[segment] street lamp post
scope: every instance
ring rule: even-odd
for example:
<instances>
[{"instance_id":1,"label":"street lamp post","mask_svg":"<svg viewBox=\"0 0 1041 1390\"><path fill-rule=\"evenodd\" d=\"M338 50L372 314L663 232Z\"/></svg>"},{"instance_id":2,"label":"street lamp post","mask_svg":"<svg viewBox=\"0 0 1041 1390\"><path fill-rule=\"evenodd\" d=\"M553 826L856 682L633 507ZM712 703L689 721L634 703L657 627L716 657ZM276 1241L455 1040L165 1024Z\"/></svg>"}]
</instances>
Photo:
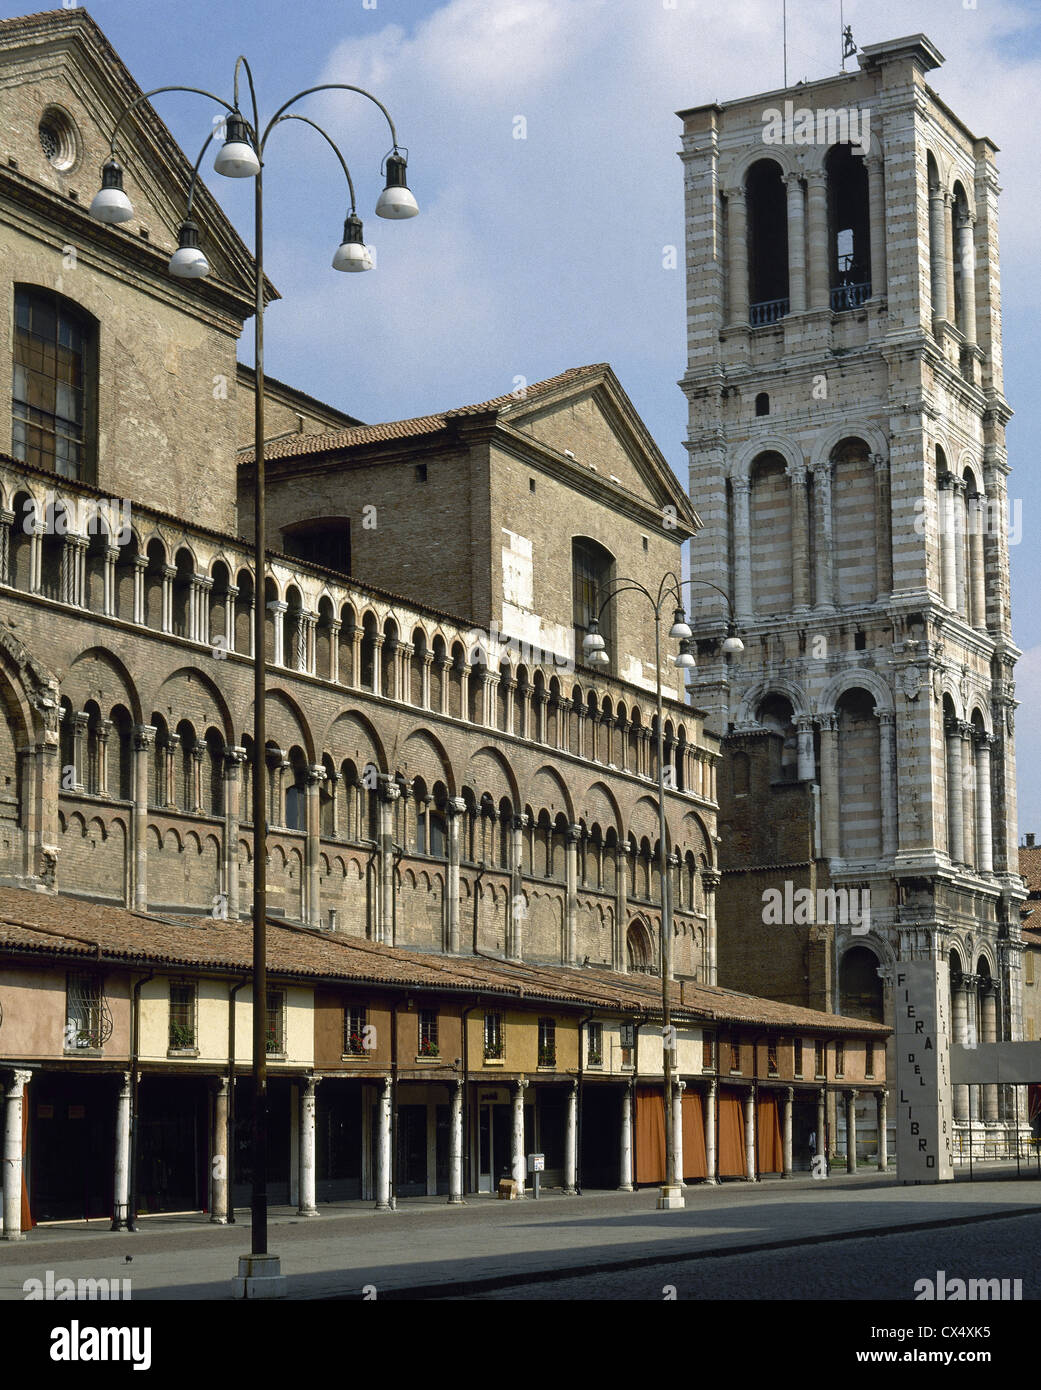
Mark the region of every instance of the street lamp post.
<instances>
[{"instance_id":1,"label":"street lamp post","mask_svg":"<svg viewBox=\"0 0 1041 1390\"><path fill-rule=\"evenodd\" d=\"M266 913L266 836L267 828L265 595L266 521L265 498L263 187L263 155L273 128L287 120L298 120L314 128L330 145L344 171L350 202L341 242L332 260L334 270L365 271L374 267L357 213L354 186L346 161L334 141L314 121L288 109L312 93L335 90L355 92L377 105L389 125L393 150L385 157L386 184L374 211L384 219L399 220L415 216L420 210L406 182L407 157L401 150L391 115L378 99L360 87L341 83L323 84L300 91L281 105L262 130L250 64L240 55L235 64L232 103L199 88L167 85L143 94L121 112L110 138L110 158L102 168L102 186L91 204L91 216L115 226L132 218L134 210L123 188L123 172L117 157L117 137L124 121L140 104L163 92L188 92L211 99L226 111L223 143L214 162L215 171L227 177L254 179L255 404L254 415L254 572L253 813L253 994L252 1072L254 1085L252 1155L251 1254L241 1257L233 1291L242 1298L282 1297L287 1289L278 1256L268 1253L267 1155L268 1151ZM203 278L209 271L192 211L200 163L217 130L213 130L204 143L192 171L186 217L178 232L178 248L169 261L169 273L181 279ZM253 121L244 118L239 105L239 71L246 73Z\"/></svg>"},{"instance_id":2,"label":"street lamp post","mask_svg":"<svg viewBox=\"0 0 1041 1390\"><path fill-rule=\"evenodd\" d=\"M742 651L744 644L736 634L729 598L722 589L708 581L696 579L681 580L671 571L661 578L656 595L634 578L622 577L608 581L606 595L583 640L583 651L591 664L603 666L609 663L605 641L599 630L599 621L607 606L623 592L641 593L651 605L654 613L659 843L658 865L660 882L661 926L659 934L659 965L661 980L664 1103L665 1181L659 1191L657 1206L659 1210L683 1208L684 1200L680 1183L681 1175L676 1173L672 1099L675 1050L671 1013L669 984L672 976L672 910L666 837L663 699L661 673L661 622L664 606L670 601L676 604L669 636L680 641L680 652L672 661L681 670L693 668L696 663L689 645L693 635L682 608L682 589L684 585L705 584L726 598L730 615L727 635L722 644L723 652L728 655Z\"/></svg>"}]
</instances>

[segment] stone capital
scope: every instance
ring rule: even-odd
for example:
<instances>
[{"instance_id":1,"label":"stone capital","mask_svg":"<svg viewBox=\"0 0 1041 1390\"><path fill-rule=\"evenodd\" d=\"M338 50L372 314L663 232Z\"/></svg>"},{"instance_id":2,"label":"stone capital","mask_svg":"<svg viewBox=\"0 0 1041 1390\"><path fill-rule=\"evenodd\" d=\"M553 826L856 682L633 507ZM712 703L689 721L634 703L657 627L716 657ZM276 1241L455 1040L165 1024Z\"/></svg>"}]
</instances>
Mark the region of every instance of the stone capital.
<instances>
[{"instance_id":1,"label":"stone capital","mask_svg":"<svg viewBox=\"0 0 1041 1390\"><path fill-rule=\"evenodd\" d=\"M447 799L445 806L445 812L447 816L452 817L463 814L467 809L465 801L462 798L456 797Z\"/></svg>"},{"instance_id":2,"label":"stone capital","mask_svg":"<svg viewBox=\"0 0 1041 1390\"><path fill-rule=\"evenodd\" d=\"M146 751L154 747L157 731L154 726L146 725L134 725L133 730L133 746L136 751Z\"/></svg>"},{"instance_id":3,"label":"stone capital","mask_svg":"<svg viewBox=\"0 0 1041 1390\"><path fill-rule=\"evenodd\" d=\"M321 763L316 765L309 765L306 770L306 777L307 785L316 785L324 781L328 774L326 767Z\"/></svg>"}]
</instances>

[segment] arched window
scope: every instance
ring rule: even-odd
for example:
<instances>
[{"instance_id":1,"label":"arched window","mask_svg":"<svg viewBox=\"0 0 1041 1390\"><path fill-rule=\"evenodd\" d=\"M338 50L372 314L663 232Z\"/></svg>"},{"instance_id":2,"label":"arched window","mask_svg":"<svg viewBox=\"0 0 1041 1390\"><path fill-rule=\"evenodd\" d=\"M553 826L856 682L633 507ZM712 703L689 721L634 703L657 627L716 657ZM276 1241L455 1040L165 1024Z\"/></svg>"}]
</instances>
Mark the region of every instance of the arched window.
<instances>
[{"instance_id":1,"label":"arched window","mask_svg":"<svg viewBox=\"0 0 1041 1390\"><path fill-rule=\"evenodd\" d=\"M770 401L769 394L765 392L761 392L756 395L755 402L755 414L757 417L768 416L770 413Z\"/></svg>"},{"instance_id":2,"label":"arched window","mask_svg":"<svg viewBox=\"0 0 1041 1390\"><path fill-rule=\"evenodd\" d=\"M787 197L780 166L772 160L758 160L749 170L746 178L750 319L752 326L774 323L789 312Z\"/></svg>"},{"instance_id":3,"label":"arched window","mask_svg":"<svg viewBox=\"0 0 1041 1390\"><path fill-rule=\"evenodd\" d=\"M840 144L830 150L825 162L827 175L830 218L829 262L832 310L839 311L857 308L871 297L868 180L866 163L850 144Z\"/></svg>"},{"instance_id":4,"label":"arched window","mask_svg":"<svg viewBox=\"0 0 1041 1390\"><path fill-rule=\"evenodd\" d=\"M586 537L575 537L572 543L573 601L573 622L575 634L575 659L579 662L584 660L582 643L606 596L606 587L613 574L614 558L603 546ZM600 619L600 631L604 638L612 664L604 670L614 670L614 644L610 637L613 630L613 605L608 605Z\"/></svg>"},{"instance_id":5,"label":"arched window","mask_svg":"<svg viewBox=\"0 0 1041 1390\"><path fill-rule=\"evenodd\" d=\"M865 946L854 946L843 955L839 968L840 1012L843 1016L878 1022L884 1022L882 982L878 974L879 961L873 952Z\"/></svg>"},{"instance_id":6,"label":"arched window","mask_svg":"<svg viewBox=\"0 0 1041 1390\"><path fill-rule=\"evenodd\" d=\"M15 322L13 340L12 453L15 458L64 477L93 481L95 469L96 322L82 310L53 291L20 285L15 290Z\"/></svg>"}]
</instances>

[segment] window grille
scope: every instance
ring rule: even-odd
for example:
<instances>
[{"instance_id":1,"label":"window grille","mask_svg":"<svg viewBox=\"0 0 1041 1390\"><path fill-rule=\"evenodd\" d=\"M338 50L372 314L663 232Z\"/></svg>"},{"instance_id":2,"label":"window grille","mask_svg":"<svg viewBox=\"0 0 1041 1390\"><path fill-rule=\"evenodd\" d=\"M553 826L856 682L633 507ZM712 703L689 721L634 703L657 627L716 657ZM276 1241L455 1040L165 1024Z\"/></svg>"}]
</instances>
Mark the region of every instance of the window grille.
<instances>
[{"instance_id":1,"label":"window grille","mask_svg":"<svg viewBox=\"0 0 1041 1390\"><path fill-rule=\"evenodd\" d=\"M703 1050L702 1063L703 1069L713 1070L715 1064L714 1047L714 1039L712 1035L708 1033L703 1033L702 1052Z\"/></svg>"},{"instance_id":2,"label":"window grille","mask_svg":"<svg viewBox=\"0 0 1041 1390\"><path fill-rule=\"evenodd\" d=\"M729 1070L732 1072L741 1072L740 1047L740 1033L734 1033L731 1037L729 1046L730 1054L730 1065Z\"/></svg>"},{"instance_id":3,"label":"window grille","mask_svg":"<svg viewBox=\"0 0 1041 1390\"><path fill-rule=\"evenodd\" d=\"M767 1049L767 1067L768 1075L773 1076L778 1076L778 1049L776 1041L768 1042Z\"/></svg>"},{"instance_id":4,"label":"window grille","mask_svg":"<svg viewBox=\"0 0 1041 1390\"><path fill-rule=\"evenodd\" d=\"M835 1073L836 1077L844 1076L845 1050L843 1041L837 1041L835 1051Z\"/></svg>"},{"instance_id":5,"label":"window grille","mask_svg":"<svg viewBox=\"0 0 1041 1390\"><path fill-rule=\"evenodd\" d=\"M869 1040L866 1045L865 1074L866 1078L873 1078L875 1071L875 1043Z\"/></svg>"},{"instance_id":6,"label":"window grille","mask_svg":"<svg viewBox=\"0 0 1041 1390\"><path fill-rule=\"evenodd\" d=\"M103 1047L112 1035L113 1025L108 1003L103 994L101 977L77 971L67 977L67 1000L65 1038L66 1050L72 1050Z\"/></svg>"},{"instance_id":7,"label":"window grille","mask_svg":"<svg viewBox=\"0 0 1041 1390\"><path fill-rule=\"evenodd\" d=\"M803 1075L803 1042L801 1038L794 1039L794 1076L800 1079Z\"/></svg>"},{"instance_id":8,"label":"window grille","mask_svg":"<svg viewBox=\"0 0 1041 1390\"><path fill-rule=\"evenodd\" d=\"M484 1054L485 1060L500 1060L504 1058L504 1040L503 1017L501 1013L486 1013L484 1020Z\"/></svg>"},{"instance_id":9,"label":"window grille","mask_svg":"<svg viewBox=\"0 0 1041 1390\"><path fill-rule=\"evenodd\" d=\"M168 1046L172 1050L194 1049L196 1045L196 987L191 984L170 984L169 1036Z\"/></svg>"},{"instance_id":10,"label":"window grille","mask_svg":"<svg viewBox=\"0 0 1041 1390\"><path fill-rule=\"evenodd\" d=\"M815 1041L814 1045L815 1057L814 1065L815 1069L815 1078L821 1078L825 1076L825 1050L823 1041Z\"/></svg>"},{"instance_id":11,"label":"window grille","mask_svg":"<svg viewBox=\"0 0 1041 1390\"><path fill-rule=\"evenodd\" d=\"M555 1019L545 1017L539 1019L538 1028L538 1066L556 1066L555 1036Z\"/></svg>"},{"instance_id":12,"label":"window grille","mask_svg":"<svg viewBox=\"0 0 1041 1390\"><path fill-rule=\"evenodd\" d=\"M587 1035L588 1042L587 1051L588 1066L601 1066L603 1062L603 1027L601 1022L590 1022L587 1026L588 1030Z\"/></svg>"},{"instance_id":13,"label":"window grille","mask_svg":"<svg viewBox=\"0 0 1041 1390\"><path fill-rule=\"evenodd\" d=\"M53 293L16 289L15 297L13 384L13 456L30 464L68 478L79 478L85 473L88 385L92 375L93 330L88 319Z\"/></svg>"},{"instance_id":14,"label":"window grille","mask_svg":"<svg viewBox=\"0 0 1041 1390\"><path fill-rule=\"evenodd\" d=\"M266 1024L266 1033L265 1037L266 1051L270 1054L281 1054L285 1052L285 994L280 991L269 991L267 997Z\"/></svg>"},{"instance_id":15,"label":"window grille","mask_svg":"<svg viewBox=\"0 0 1041 1390\"><path fill-rule=\"evenodd\" d=\"M438 1017L437 1012L432 1010L421 1010L419 1017L419 1055L437 1057L439 1053Z\"/></svg>"},{"instance_id":16,"label":"window grille","mask_svg":"<svg viewBox=\"0 0 1041 1390\"><path fill-rule=\"evenodd\" d=\"M351 1005L344 1008L344 1056L364 1056L367 1052L366 1043L367 1009L363 1006Z\"/></svg>"}]
</instances>

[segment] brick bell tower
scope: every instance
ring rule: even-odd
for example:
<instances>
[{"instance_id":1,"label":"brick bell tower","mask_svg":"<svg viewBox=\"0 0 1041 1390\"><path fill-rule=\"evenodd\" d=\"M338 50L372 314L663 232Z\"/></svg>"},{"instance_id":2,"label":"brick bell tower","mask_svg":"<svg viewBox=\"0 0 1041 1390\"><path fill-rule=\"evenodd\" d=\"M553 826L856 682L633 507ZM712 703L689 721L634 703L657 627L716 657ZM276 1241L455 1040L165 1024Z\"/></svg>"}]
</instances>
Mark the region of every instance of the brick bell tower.
<instances>
[{"instance_id":1,"label":"brick bell tower","mask_svg":"<svg viewBox=\"0 0 1041 1390\"><path fill-rule=\"evenodd\" d=\"M681 385L689 404L690 492L706 527L693 548L692 573L725 589L746 649L734 658L721 654L727 608L707 589L691 589L698 662L690 693L726 740L720 788L723 883L719 895L719 983L796 1002L893 1022L892 974L899 961L933 960L955 1042L1021 1038L1019 905L1025 894L1017 870L1013 668L1018 657L1010 622L1008 544L1018 540L1018 504L1009 507L1005 426L1011 414L1003 393L995 145L972 134L926 82L943 56L920 34L862 48L857 71L745 99L682 111L686 231L688 359ZM965 1153L969 1134L1000 1146L1016 1122L1014 1087L954 1087L955 1150ZM786 884L839 889L809 923L762 921L763 892ZM869 917L843 908L870 902Z\"/></svg>"}]
</instances>

